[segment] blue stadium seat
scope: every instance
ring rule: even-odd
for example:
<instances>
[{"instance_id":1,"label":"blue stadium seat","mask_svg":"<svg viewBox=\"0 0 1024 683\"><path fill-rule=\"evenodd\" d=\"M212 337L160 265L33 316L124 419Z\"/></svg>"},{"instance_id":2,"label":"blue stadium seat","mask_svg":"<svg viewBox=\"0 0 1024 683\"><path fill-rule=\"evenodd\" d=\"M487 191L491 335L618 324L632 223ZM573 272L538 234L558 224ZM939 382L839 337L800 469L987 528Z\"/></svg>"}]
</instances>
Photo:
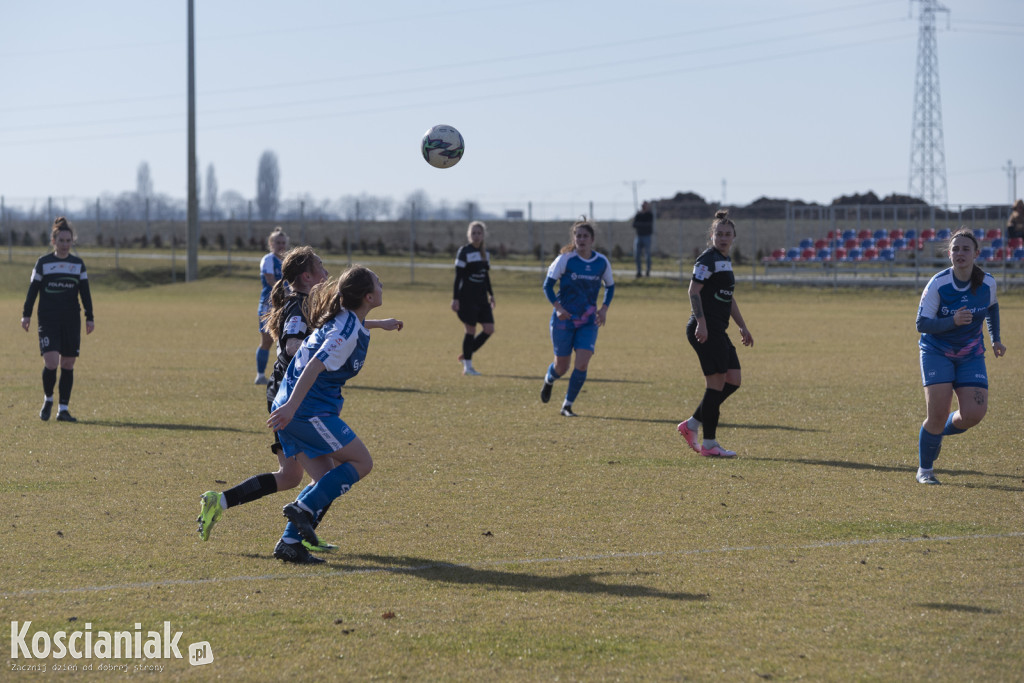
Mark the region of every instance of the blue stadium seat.
<instances>
[{"instance_id":1,"label":"blue stadium seat","mask_svg":"<svg viewBox=\"0 0 1024 683\"><path fill-rule=\"evenodd\" d=\"M887 248L881 250L879 254L879 260L888 261L893 261L895 258L895 251L891 248Z\"/></svg>"},{"instance_id":2,"label":"blue stadium seat","mask_svg":"<svg viewBox=\"0 0 1024 683\"><path fill-rule=\"evenodd\" d=\"M818 250L816 257L819 260L829 260L831 256L831 250L827 248L823 248Z\"/></svg>"},{"instance_id":3,"label":"blue stadium seat","mask_svg":"<svg viewBox=\"0 0 1024 683\"><path fill-rule=\"evenodd\" d=\"M912 240L916 238L918 233L913 229L909 229L904 232L904 238L908 240Z\"/></svg>"},{"instance_id":4,"label":"blue stadium seat","mask_svg":"<svg viewBox=\"0 0 1024 683\"><path fill-rule=\"evenodd\" d=\"M789 248L786 253L786 260L789 261L798 260L800 256L800 250L797 248Z\"/></svg>"},{"instance_id":5,"label":"blue stadium seat","mask_svg":"<svg viewBox=\"0 0 1024 683\"><path fill-rule=\"evenodd\" d=\"M850 261L856 261L861 259L863 251L859 248L853 248L848 251L847 260Z\"/></svg>"},{"instance_id":6,"label":"blue stadium seat","mask_svg":"<svg viewBox=\"0 0 1024 683\"><path fill-rule=\"evenodd\" d=\"M935 239L940 240L945 240L949 239L951 234L950 230L946 229L940 229L935 235Z\"/></svg>"},{"instance_id":7,"label":"blue stadium seat","mask_svg":"<svg viewBox=\"0 0 1024 683\"><path fill-rule=\"evenodd\" d=\"M887 239L889 236L887 231L882 229L874 230L873 237L876 241L882 239Z\"/></svg>"},{"instance_id":8,"label":"blue stadium seat","mask_svg":"<svg viewBox=\"0 0 1024 683\"><path fill-rule=\"evenodd\" d=\"M799 246L801 250L809 248L813 248L814 244L813 240L809 238L805 238L800 241Z\"/></svg>"},{"instance_id":9,"label":"blue stadium seat","mask_svg":"<svg viewBox=\"0 0 1024 683\"><path fill-rule=\"evenodd\" d=\"M860 246L862 249L866 249L871 248L875 246L875 239L870 237L861 241Z\"/></svg>"},{"instance_id":10,"label":"blue stadium seat","mask_svg":"<svg viewBox=\"0 0 1024 683\"><path fill-rule=\"evenodd\" d=\"M901 250L907 248L907 240L904 238L897 238L893 240L892 247L897 250Z\"/></svg>"},{"instance_id":11,"label":"blue stadium seat","mask_svg":"<svg viewBox=\"0 0 1024 683\"><path fill-rule=\"evenodd\" d=\"M994 254L994 250L990 247L983 247L980 251L978 256L979 260L985 261L993 259Z\"/></svg>"},{"instance_id":12,"label":"blue stadium seat","mask_svg":"<svg viewBox=\"0 0 1024 683\"><path fill-rule=\"evenodd\" d=\"M1013 255L1013 260L1020 261L1024 260L1024 247L1019 247L1014 250Z\"/></svg>"},{"instance_id":13,"label":"blue stadium seat","mask_svg":"<svg viewBox=\"0 0 1024 683\"><path fill-rule=\"evenodd\" d=\"M842 239L844 242L851 239L856 239L856 231L851 229L843 231L842 235Z\"/></svg>"},{"instance_id":14,"label":"blue stadium seat","mask_svg":"<svg viewBox=\"0 0 1024 683\"><path fill-rule=\"evenodd\" d=\"M977 240L981 241L985 239L985 233L984 229L977 228L973 230L973 234Z\"/></svg>"},{"instance_id":15,"label":"blue stadium seat","mask_svg":"<svg viewBox=\"0 0 1024 683\"><path fill-rule=\"evenodd\" d=\"M1004 246L1004 240L1000 237L996 237L998 238L993 239L991 245L993 249L997 249Z\"/></svg>"}]
</instances>

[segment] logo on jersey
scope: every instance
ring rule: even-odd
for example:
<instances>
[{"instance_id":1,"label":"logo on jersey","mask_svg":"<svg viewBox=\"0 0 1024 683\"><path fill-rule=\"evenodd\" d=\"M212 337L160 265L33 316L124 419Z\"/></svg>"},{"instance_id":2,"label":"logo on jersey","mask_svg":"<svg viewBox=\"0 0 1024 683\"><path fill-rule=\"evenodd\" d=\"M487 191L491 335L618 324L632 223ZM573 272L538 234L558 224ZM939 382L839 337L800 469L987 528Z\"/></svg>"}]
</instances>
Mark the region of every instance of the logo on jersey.
<instances>
[{"instance_id":1,"label":"logo on jersey","mask_svg":"<svg viewBox=\"0 0 1024 683\"><path fill-rule=\"evenodd\" d=\"M354 359L352 363L353 370L358 373L364 362L363 360L359 359Z\"/></svg>"},{"instance_id":2,"label":"logo on jersey","mask_svg":"<svg viewBox=\"0 0 1024 683\"><path fill-rule=\"evenodd\" d=\"M732 271L732 262L725 260L715 261L715 268L716 272Z\"/></svg>"},{"instance_id":3,"label":"logo on jersey","mask_svg":"<svg viewBox=\"0 0 1024 683\"><path fill-rule=\"evenodd\" d=\"M697 264L694 269L694 277L698 280L704 280L711 276L711 272L706 265L702 264Z\"/></svg>"}]
</instances>

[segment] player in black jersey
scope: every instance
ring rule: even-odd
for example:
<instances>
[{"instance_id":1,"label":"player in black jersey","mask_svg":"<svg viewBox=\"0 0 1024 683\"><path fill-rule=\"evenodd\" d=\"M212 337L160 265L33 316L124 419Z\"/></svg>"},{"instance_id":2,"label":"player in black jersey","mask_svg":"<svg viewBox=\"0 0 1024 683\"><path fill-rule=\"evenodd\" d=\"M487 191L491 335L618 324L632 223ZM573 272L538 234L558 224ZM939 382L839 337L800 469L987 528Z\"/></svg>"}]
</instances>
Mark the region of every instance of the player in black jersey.
<instances>
[{"instance_id":1,"label":"player in black jersey","mask_svg":"<svg viewBox=\"0 0 1024 683\"><path fill-rule=\"evenodd\" d=\"M480 221L473 221L468 225L467 236L469 243L459 248L455 263L455 279L451 307L457 314L465 329L461 354L457 357L463 364L463 375L479 375L472 363L473 354L481 347L494 332L493 310L495 301L489 277L489 257L484 244L486 225ZM478 323L482 329L479 335L475 332Z\"/></svg>"},{"instance_id":2,"label":"player in black jersey","mask_svg":"<svg viewBox=\"0 0 1024 683\"><path fill-rule=\"evenodd\" d=\"M81 324L79 297L85 312L87 335L94 331L94 319L90 290L84 261L69 253L76 237L66 217L61 216L55 219L51 233L51 242L55 252L40 257L34 266L21 320L22 328L28 332L33 308L38 294L38 331L40 351L44 361L42 377L44 400L39 416L44 422L51 417L54 387L57 383L57 368L60 366L58 422L77 422L67 409L73 385L73 369L80 350Z\"/></svg>"},{"instance_id":3,"label":"player in black jersey","mask_svg":"<svg viewBox=\"0 0 1024 683\"><path fill-rule=\"evenodd\" d=\"M729 253L736 234L735 225L728 217L728 211L722 210L716 212L710 231L711 246L698 257L688 291L692 312L686 327L687 339L696 352L706 384L704 396L692 417L678 425L677 429L694 451L706 457L733 457L737 453L726 449L717 442L716 436L721 404L740 387L741 379L740 363L736 350L726 332L730 317L738 324L743 346L753 346L753 339L747 328L733 295L735 280ZM698 448L697 431L703 424L703 443Z\"/></svg>"},{"instance_id":4,"label":"player in black jersey","mask_svg":"<svg viewBox=\"0 0 1024 683\"><path fill-rule=\"evenodd\" d=\"M312 287L327 280L328 274L312 247L306 246L293 249L287 253L281 267L281 278L275 283L268 296L269 311L262 318L263 326L277 343L278 353L268 385L267 394L268 412L292 357L312 330L305 313L305 300ZM274 492L290 490L302 481L303 468L296 458L285 458L276 434L271 449L278 457L279 467L277 472L256 475L223 492L208 491L201 495L201 511L197 518L199 535L203 541L207 541L212 528L226 508L251 502Z\"/></svg>"}]
</instances>

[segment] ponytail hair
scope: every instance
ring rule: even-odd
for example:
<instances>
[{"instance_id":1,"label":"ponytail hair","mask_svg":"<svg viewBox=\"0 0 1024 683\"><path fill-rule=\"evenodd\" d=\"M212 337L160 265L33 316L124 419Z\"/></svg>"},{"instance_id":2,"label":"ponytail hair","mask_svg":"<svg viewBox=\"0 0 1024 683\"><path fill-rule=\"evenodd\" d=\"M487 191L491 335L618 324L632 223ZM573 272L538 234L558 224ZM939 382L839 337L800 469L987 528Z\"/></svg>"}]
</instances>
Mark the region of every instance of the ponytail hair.
<instances>
[{"instance_id":1,"label":"ponytail hair","mask_svg":"<svg viewBox=\"0 0 1024 683\"><path fill-rule=\"evenodd\" d=\"M952 247L953 241L959 237L969 238L974 245L974 249L977 255L980 249L978 240L971 229L966 226L960 226L950 237L947 246L947 255ZM983 283L985 275L984 271L975 263L973 266L970 278L970 287L973 295Z\"/></svg>"},{"instance_id":2,"label":"ponytail hair","mask_svg":"<svg viewBox=\"0 0 1024 683\"><path fill-rule=\"evenodd\" d=\"M63 216L58 216L54 221L51 231L51 240L55 240L59 232L64 231L71 232L73 240L75 237L75 233L69 221Z\"/></svg>"},{"instance_id":3,"label":"ponytail hair","mask_svg":"<svg viewBox=\"0 0 1024 683\"><path fill-rule=\"evenodd\" d=\"M581 215L579 219L570 226L570 239L569 243L562 247L559 253L563 254L571 252L575 250L575 237L577 230L582 229L588 231L596 243L596 231L593 222L589 221L585 216Z\"/></svg>"},{"instance_id":4,"label":"ponytail hair","mask_svg":"<svg viewBox=\"0 0 1024 683\"><path fill-rule=\"evenodd\" d=\"M361 306L366 295L373 293L376 286L375 276L372 271L362 265L354 265L349 268L336 280L330 280L313 287L307 299L307 317L312 327L317 328L321 327L340 313L342 309L353 311Z\"/></svg>"},{"instance_id":5,"label":"ponytail hair","mask_svg":"<svg viewBox=\"0 0 1024 683\"><path fill-rule=\"evenodd\" d=\"M727 209L721 209L715 212L713 221L710 228L709 235L712 241L711 242L713 245L713 236L717 228L722 225L727 225L732 227L735 236L736 232L736 228L734 223L728 216L729 213Z\"/></svg>"},{"instance_id":6,"label":"ponytail hair","mask_svg":"<svg viewBox=\"0 0 1024 683\"><path fill-rule=\"evenodd\" d=\"M275 342L279 341L278 336L278 330L283 322L284 306L290 295L285 286L286 282L292 288L301 275L306 272L310 272L315 265L317 257L312 247L308 246L293 248L285 257L282 264L282 276L272 287L269 298L270 310L261 318L268 333L273 337Z\"/></svg>"}]
</instances>

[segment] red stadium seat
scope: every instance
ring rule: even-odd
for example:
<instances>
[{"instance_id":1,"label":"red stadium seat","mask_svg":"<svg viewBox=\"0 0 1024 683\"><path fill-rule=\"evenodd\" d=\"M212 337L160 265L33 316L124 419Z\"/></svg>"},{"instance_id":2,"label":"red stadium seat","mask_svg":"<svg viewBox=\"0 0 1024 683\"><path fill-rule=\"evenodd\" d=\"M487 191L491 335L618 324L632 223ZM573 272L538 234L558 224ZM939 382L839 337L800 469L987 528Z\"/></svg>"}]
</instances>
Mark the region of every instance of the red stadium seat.
<instances>
[{"instance_id":1,"label":"red stadium seat","mask_svg":"<svg viewBox=\"0 0 1024 683\"><path fill-rule=\"evenodd\" d=\"M882 238L877 240L876 241L876 248L881 249L889 248L891 245L889 238Z\"/></svg>"},{"instance_id":2,"label":"red stadium seat","mask_svg":"<svg viewBox=\"0 0 1024 683\"><path fill-rule=\"evenodd\" d=\"M858 239L861 240L867 239L872 237L872 233L867 230L862 230L858 232Z\"/></svg>"},{"instance_id":3,"label":"red stadium seat","mask_svg":"<svg viewBox=\"0 0 1024 683\"><path fill-rule=\"evenodd\" d=\"M801 260L809 260L815 257L815 252L813 248L805 248L801 253Z\"/></svg>"},{"instance_id":4,"label":"red stadium seat","mask_svg":"<svg viewBox=\"0 0 1024 683\"><path fill-rule=\"evenodd\" d=\"M823 239L818 239L814 244L814 249L819 250L826 248L828 244L827 240Z\"/></svg>"},{"instance_id":5,"label":"red stadium seat","mask_svg":"<svg viewBox=\"0 0 1024 683\"><path fill-rule=\"evenodd\" d=\"M781 248L774 249L771 254L771 257L776 260L779 260L785 257L785 250Z\"/></svg>"},{"instance_id":6,"label":"red stadium seat","mask_svg":"<svg viewBox=\"0 0 1024 683\"><path fill-rule=\"evenodd\" d=\"M999 248L995 250L995 251L992 259L989 260L997 261L1001 261L1005 260L1008 256L1007 251L1003 248Z\"/></svg>"},{"instance_id":7,"label":"red stadium seat","mask_svg":"<svg viewBox=\"0 0 1024 683\"><path fill-rule=\"evenodd\" d=\"M850 238L845 241L844 245L847 250L855 248L859 246L858 240Z\"/></svg>"},{"instance_id":8,"label":"red stadium seat","mask_svg":"<svg viewBox=\"0 0 1024 683\"><path fill-rule=\"evenodd\" d=\"M865 260L873 260L878 257L878 252L876 248L872 247L865 249L863 255Z\"/></svg>"},{"instance_id":9,"label":"red stadium seat","mask_svg":"<svg viewBox=\"0 0 1024 683\"><path fill-rule=\"evenodd\" d=\"M921 239L928 240L932 240L936 238L936 233L934 229L929 228L921 231Z\"/></svg>"},{"instance_id":10,"label":"red stadium seat","mask_svg":"<svg viewBox=\"0 0 1024 683\"><path fill-rule=\"evenodd\" d=\"M1015 249L1024 247L1024 238L1015 237L1008 240L1008 248Z\"/></svg>"},{"instance_id":11,"label":"red stadium seat","mask_svg":"<svg viewBox=\"0 0 1024 683\"><path fill-rule=\"evenodd\" d=\"M985 235L985 240L992 240L1002 237L1001 230L993 228L994 229L989 229Z\"/></svg>"},{"instance_id":12,"label":"red stadium seat","mask_svg":"<svg viewBox=\"0 0 1024 683\"><path fill-rule=\"evenodd\" d=\"M842 247L837 247L834 251L834 258L837 260L845 259L847 255L847 250Z\"/></svg>"},{"instance_id":13,"label":"red stadium seat","mask_svg":"<svg viewBox=\"0 0 1024 683\"><path fill-rule=\"evenodd\" d=\"M904 238L904 232L900 229L894 229L889 232L889 238L892 240Z\"/></svg>"}]
</instances>

